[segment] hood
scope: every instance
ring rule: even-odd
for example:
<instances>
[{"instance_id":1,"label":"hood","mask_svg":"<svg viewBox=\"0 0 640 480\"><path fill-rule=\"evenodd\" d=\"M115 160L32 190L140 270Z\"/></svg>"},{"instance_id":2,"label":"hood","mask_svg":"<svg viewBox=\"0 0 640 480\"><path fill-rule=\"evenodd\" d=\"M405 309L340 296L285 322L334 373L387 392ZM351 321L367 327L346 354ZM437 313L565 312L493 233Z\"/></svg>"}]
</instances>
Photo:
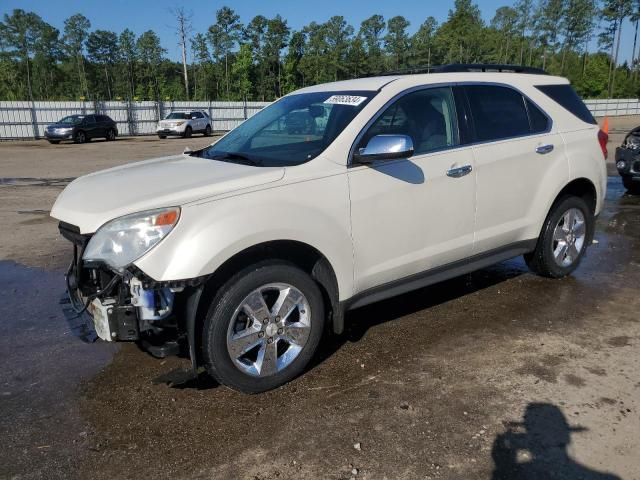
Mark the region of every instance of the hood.
<instances>
[{"instance_id":1,"label":"hood","mask_svg":"<svg viewBox=\"0 0 640 480\"><path fill-rule=\"evenodd\" d=\"M123 215L161 207L180 206L198 200L277 181L284 177L284 167L256 167L183 155L178 155L134 163L97 172L78 178L68 185L58 197L51 211L51 216L59 220L79 227L82 233L93 233L106 222Z\"/></svg>"},{"instance_id":2,"label":"hood","mask_svg":"<svg viewBox=\"0 0 640 480\"><path fill-rule=\"evenodd\" d=\"M55 123L47 125L47 128L72 128L78 125L75 125L67 123Z\"/></svg>"}]
</instances>

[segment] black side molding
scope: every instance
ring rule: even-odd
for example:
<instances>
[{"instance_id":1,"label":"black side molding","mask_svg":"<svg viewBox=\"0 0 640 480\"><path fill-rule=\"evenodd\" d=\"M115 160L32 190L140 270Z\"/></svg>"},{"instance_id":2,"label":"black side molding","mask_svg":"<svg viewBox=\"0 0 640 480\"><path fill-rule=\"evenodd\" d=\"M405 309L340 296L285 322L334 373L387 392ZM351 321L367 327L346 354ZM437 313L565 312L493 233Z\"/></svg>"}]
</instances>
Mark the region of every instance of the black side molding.
<instances>
[{"instance_id":1,"label":"black side molding","mask_svg":"<svg viewBox=\"0 0 640 480\"><path fill-rule=\"evenodd\" d=\"M419 273L379 286L366 290L343 302L344 311L357 308L437 283L484 268L489 266L533 251L536 247L537 239L518 242L486 252L481 253L465 259Z\"/></svg>"}]
</instances>

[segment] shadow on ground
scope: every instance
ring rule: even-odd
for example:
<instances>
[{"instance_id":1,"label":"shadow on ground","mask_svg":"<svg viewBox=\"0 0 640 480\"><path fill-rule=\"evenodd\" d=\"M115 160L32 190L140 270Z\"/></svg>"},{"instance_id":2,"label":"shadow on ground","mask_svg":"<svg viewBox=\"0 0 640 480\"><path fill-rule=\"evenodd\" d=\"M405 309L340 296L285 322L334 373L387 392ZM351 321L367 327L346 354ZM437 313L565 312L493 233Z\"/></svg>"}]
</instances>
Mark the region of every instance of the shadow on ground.
<instances>
[{"instance_id":1,"label":"shadow on ground","mask_svg":"<svg viewBox=\"0 0 640 480\"><path fill-rule=\"evenodd\" d=\"M593 470L572 459L567 450L573 434L586 431L583 427L571 427L559 407L548 403L529 403L526 408L522 422L506 422L507 431L495 438L492 450L492 457L495 464L492 480L534 480L547 479L570 480L621 480L618 476Z\"/></svg>"}]
</instances>

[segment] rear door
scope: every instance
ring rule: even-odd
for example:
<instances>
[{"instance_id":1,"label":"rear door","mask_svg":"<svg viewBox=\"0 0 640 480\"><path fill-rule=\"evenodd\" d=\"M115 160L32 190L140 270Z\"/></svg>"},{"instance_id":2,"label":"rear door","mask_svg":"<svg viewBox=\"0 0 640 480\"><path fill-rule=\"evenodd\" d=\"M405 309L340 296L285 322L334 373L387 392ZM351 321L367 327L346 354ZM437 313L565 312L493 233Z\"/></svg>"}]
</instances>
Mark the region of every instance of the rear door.
<instances>
[{"instance_id":1,"label":"rear door","mask_svg":"<svg viewBox=\"0 0 640 480\"><path fill-rule=\"evenodd\" d=\"M521 241L537 238L540 226L540 203L548 201L545 185L557 185L559 175L566 175L567 164L562 137L558 133L551 133L552 125L550 118L537 106L516 89L505 85L481 84L464 86L464 90L468 101L474 145L473 149L477 174L477 208L474 253L480 253L512 245Z\"/></svg>"},{"instance_id":2,"label":"rear door","mask_svg":"<svg viewBox=\"0 0 640 480\"><path fill-rule=\"evenodd\" d=\"M194 131L203 131L205 128L205 123L204 116L201 112L195 111L190 113L190 115L192 119L192 127Z\"/></svg>"}]
</instances>

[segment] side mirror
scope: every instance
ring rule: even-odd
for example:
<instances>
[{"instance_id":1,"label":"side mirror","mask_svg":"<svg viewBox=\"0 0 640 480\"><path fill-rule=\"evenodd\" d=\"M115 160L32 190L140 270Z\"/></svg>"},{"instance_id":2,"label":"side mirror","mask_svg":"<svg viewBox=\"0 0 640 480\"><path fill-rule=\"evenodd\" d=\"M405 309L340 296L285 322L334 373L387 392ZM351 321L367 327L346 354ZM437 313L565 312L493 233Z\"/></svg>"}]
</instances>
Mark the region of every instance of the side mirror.
<instances>
[{"instance_id":1,"label":"side mirror","mask_svg":"<svg viewBox=\"0 0 640 480\"><path fill-rule=\"evenodd\" d=\"M385 134L383 135L377 135L371 138L365 148L360 148L354 155L354 161L361 163L370 163L377 160L389 160L407 158L412 156L414 152L414 148L412 138L407 135Z\"/></svg>"}]
</instances>

